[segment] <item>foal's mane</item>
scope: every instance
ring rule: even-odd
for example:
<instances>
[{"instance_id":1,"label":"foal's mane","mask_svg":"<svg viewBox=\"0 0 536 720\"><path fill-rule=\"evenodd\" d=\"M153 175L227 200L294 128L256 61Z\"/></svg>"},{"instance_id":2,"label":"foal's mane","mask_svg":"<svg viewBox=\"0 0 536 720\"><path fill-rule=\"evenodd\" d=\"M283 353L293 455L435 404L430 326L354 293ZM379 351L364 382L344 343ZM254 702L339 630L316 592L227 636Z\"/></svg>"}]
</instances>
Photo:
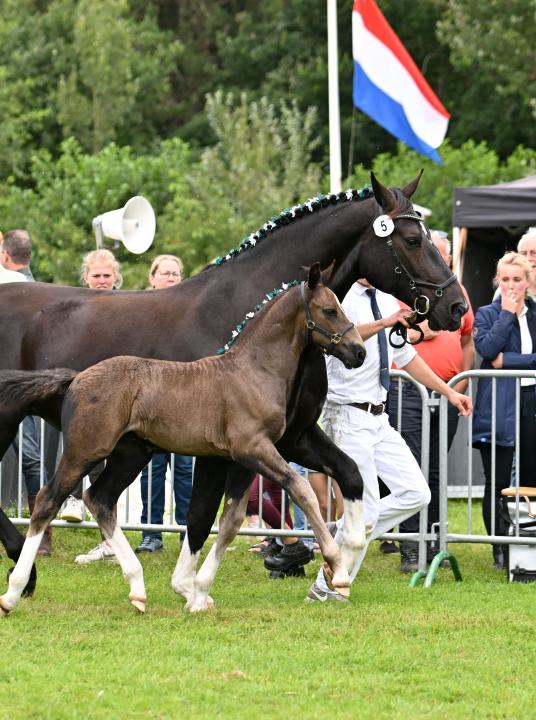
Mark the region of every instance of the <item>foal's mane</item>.
<instances>
[{"instance_id":1,"label":"foal's mane","mask_svg":"<svg viewBox=\"0 0 536 720\"><path fill-rule=\"evenodd\" d=\"M327 206L356 200L360 201L373 197L371 186L367 184L362 189L348 189L347 191L314 197L301 204L283 210L281 214L270 219L259 229L242 240L238 248L231 249L225 256L217 257L206 269L215 265L219 266L247 250L255 246L262 240L279 228L288 225L296 220Z\"/></svg>"},{"instance_id":2,"label":"foal's mane","mask_svg":"<svg viewBox=\"0 0 536 720\"><path fill-rule=\"evenodd\" d=\"M240 334L246 326L258 313L265 306L283 293L299 284L299 280L293 280L287 283L283 283L279 288L275 288L267 293L259 303L255 305L253 309L247 313L243 320L238 324L232 332L232 335L225 345L217 350L216 354L221 355L228 351L232 346Z\"/></svg>"}]
</instances>

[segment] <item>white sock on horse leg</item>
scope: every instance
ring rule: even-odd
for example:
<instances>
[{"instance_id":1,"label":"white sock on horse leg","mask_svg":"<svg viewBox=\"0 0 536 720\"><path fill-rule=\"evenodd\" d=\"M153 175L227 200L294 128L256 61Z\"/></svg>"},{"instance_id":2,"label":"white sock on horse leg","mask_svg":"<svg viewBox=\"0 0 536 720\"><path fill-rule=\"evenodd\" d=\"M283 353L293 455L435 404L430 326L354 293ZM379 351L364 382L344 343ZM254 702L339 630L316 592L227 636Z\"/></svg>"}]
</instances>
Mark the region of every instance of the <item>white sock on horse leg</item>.
<instances>
[{"instance_id":1,"label":"white sock on horse leg","mask_svg":"<svg viewBox=\"0 0 536 720\"><path fill-rule=\"evenodd\" d=\"M138 598L143 601L147 600L142 566L120 527L116 525L111 537L107 541L114 553L121 567L124 577L129 582L130 590L129 597Z\"/></svg>"},{"instance_id":2,"label":"white sock on horse leg","mask_svg":"<svg viewBox=\"0 0 536 720\"><path fill-rule=\"evenodd\" d=\"M171 585L175 592L184 596L189 603L194 598L194 586L196 570L200 555L200 551L192 555L189 546L187 533L182 544L180 554L174 571L172 577Z\"/></svg>"},{"instance_id":3,"label":"white sock on horse leg","mask_svg":"<svg viewBox=\"0 0 536 720\"><path fill-rule=\"evenodd\" d=\"M16 606L29 579L32 567L45 531L33 535L26 538L21 553L13 571L10 576L9 580L8 589L4 595L0 598L2 604L7 610L11 610Z\"/></svg>"}]
</instances>

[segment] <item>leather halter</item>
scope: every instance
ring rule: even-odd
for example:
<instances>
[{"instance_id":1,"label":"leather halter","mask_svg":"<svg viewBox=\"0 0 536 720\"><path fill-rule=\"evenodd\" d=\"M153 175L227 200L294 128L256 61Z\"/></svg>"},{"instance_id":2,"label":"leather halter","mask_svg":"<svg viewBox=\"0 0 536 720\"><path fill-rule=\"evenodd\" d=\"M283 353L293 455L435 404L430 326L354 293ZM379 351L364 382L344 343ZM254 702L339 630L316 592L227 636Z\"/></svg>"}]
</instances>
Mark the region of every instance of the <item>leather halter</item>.
<instances>
[{"instance_id":1,"label":"leather halter","mask_svg":"<svg viewBox=\"0 0 536 720\"><path fill-rule=\"evenodd\" d=\"M443 291L457 279L453 272L447 280L440 284L414 278L405 266L396 251L391 233L386 238L386 242L396 261L394 272L399 275L404 275L408 281L410 289L416 296L414 302L412 315L408 319L409 328L418 332L420 336L417 340L412 341L407 338L407 329L399 323L389 332L389 341L392 346L399 348L406 344L416 345L424 339L424 333L417 323L417 319L421 315L421 320L430 314L438 301L443 295ZM399 219L411 219L417 221L422 227L422 214L409 212L400 214L392 218L393 222ZM422 287L433 288L435 296L431 303L428 297L417 290ZM401 337L401 342L394 342L393 336ZM427 230L425 234L429 237Z\"/></svg>"},{"instance_id":2,"label":"leather halter","mask_svg":"<svg viewBox=\"0 0 536 720\"><path fill-rule=\"evenodd\" d=\"M311 341L312 333L315 331L330 339L330 345L324 349L329 353L331 347L340 343L344 335L354 327L354 323L350 323L341 333L332 333L318 325L313 321L308 303L307 302L305 294L305 281L302 281L300 285L300 290L304 306L306 321L306 326L308 330L308 340Z\"/></svg>"}]
</instances>

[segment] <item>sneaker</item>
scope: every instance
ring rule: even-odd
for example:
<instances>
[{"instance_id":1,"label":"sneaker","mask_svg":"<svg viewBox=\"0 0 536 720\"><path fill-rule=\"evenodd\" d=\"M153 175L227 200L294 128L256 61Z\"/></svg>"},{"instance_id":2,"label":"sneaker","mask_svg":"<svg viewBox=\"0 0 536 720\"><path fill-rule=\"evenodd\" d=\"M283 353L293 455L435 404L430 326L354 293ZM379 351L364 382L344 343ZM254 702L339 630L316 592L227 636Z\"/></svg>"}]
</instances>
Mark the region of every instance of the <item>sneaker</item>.
<instances>
[{"instance_id":1,"label":"sneaker","mask_svg":"<svg viewBox=\"0 0 536 720\"><path fill-rule=\"evenodd\" d=\"M400 543L400 554L401 556L400 571L405 573L416 572L419 568L419 548L418 543L405 541Z\"/></svg>"},{"instance_id":2,"label":"sneaker","mask_svg":"<svg viewBox=\"0 0 536 720\"><path fill-rule=\"evenodd\" d=\"M135 553L138 554L144 552L148 552L152 553L159 550L163 550L163 543L161 539L155 536L145 536L139 546L135 548Z\"/></svg>"},{"instance_id":3,"label":"sneaker","mask_svg":"<svg viewBox=\"0 0 536 720\"><path fill-rule=\"evenodd\" d=\"M60 516L61 520L78 523L83 521L85 516L85 510L83 502L72 495L69 495L64 508Z\"/></svg>"},{"instance_id":4,"label":"sneaker","mask_svg":"<svg viewBox=\"0 0 536 720\"><path fill-rule=\"evenodd\" d=\"M348 598L333 590L324 591L315 582L311 587L305 598L306 603L321 602L335 602L344 603L349 602Z\"/></svg>"},{"instance_id":5,"label":"sneaker","mask_svg":"<svg viewBox=\"0 0 536 720\"><path fill-rule=\"evenodd\" d=\"M75 563L80 564L90 564L90 563L102 560L109 560L114 562L118 562L114 553L110 546L104 541L98 545L87 553L76 556Z\"/></svg>"}]
</instances>

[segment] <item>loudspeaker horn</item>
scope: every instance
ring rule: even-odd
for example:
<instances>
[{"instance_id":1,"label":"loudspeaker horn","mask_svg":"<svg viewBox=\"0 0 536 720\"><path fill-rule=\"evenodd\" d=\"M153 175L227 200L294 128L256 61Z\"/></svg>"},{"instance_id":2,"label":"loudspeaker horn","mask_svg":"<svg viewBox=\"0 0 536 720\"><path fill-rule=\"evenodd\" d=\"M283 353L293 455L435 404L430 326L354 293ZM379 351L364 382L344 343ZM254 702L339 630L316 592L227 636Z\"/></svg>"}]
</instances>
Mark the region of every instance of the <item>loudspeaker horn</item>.
<instances>
[{"instance_id":1,"label":"loudspeaker horn","mask_svg":"<svg viewBox=\"0 0 536 720\"><path fill-rule=\"evenodd\" d=\"M140 254L146 251L151 245L155 236L156 222L155 215L152 207L148 200L141 196L134 196L127 201L123 208L106 212L94 218L92 224L96 235L97 247L102 247L102 237L104 236L121 241L130 252Z\"/></svg>"}]
</instances>

